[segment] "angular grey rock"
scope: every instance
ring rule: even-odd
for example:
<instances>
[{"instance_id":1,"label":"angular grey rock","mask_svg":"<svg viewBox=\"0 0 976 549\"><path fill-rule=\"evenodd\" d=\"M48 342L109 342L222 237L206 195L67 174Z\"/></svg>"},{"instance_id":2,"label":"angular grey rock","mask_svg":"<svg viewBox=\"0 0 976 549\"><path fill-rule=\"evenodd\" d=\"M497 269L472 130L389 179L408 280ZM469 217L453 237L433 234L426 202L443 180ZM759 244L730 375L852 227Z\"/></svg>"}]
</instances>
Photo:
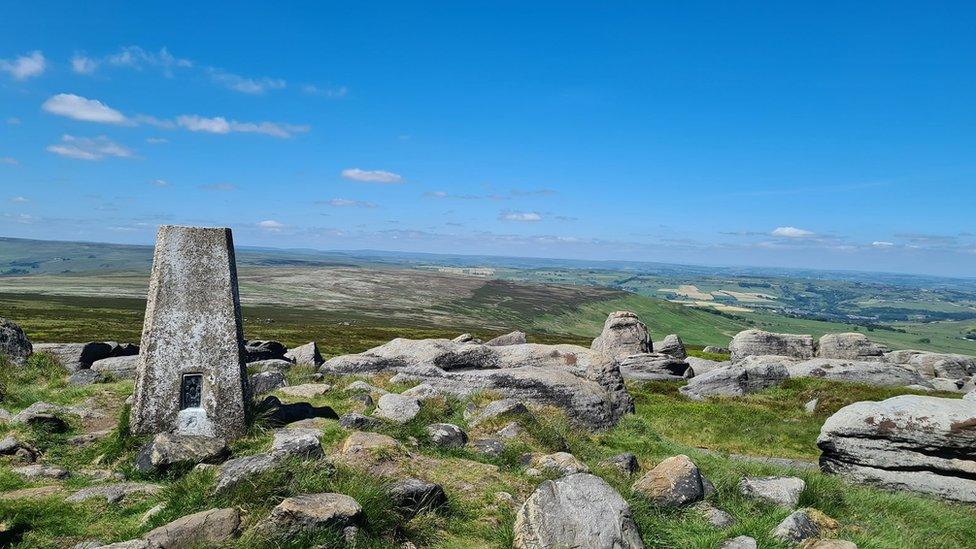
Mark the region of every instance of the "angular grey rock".
<instances>
[{"instance_id":1,"label":"angular grey rock","mask_svg":"<svg viewBox=\"0 0 976 549\"><path fill-rule=\"evenodd\" d=\"M755 364L733 365L715 369L705 374L692 377L688 384L680 388L680 392L686 396L695 400L699 400L714 396L744 396L779 384L789 378L789 373L784 364L773 362Z\"/></svg>"},{"instance_id":2,"label":"angular grey rock","mask_svg":"<svg viewBox=\"0 0 976 549\"><path fill-rule=\"evenodd\" d=\"M510 422L496 432L496 436L505 439L514 439L520 436L523 432L523 430L519 424L515 422Z\"/></svg>"},{"instance_id":3,"label":"angular grey rock","mask_svg":"<svg viewBox=\"0 0 976 549\"><path fill-rule=\"evenodd\" d=\"M413 419L420 411L420 403L416 398L407 397L394 393L388 393L380 397L373 415L377 417L401 424L405 423Z\"/></svg>"},{"instance_id":4,"label":"angular grey rock","mask_svg":"<svg viewBox=\"0 0 976 549\"><path fill-rule=\"evenodd\" d=\"M956 379L951 379L936 377L928 380L928 384L932 386L936 391L955 392L964 393L962 392L969 392L963 388L971 389L970 384L970 379L966 378Z\"/></svg>"},{"instance_id":5,"label":"angular grey rock","mask_svg":"<svg viewBox=\"0 0 976 549\"><path fill-rule=\"evenodd\" d=\"M280 463L281 457L276 455L266 454L257 454L257 455L242 457L229 460L219 466L216 477L215 492L220 493L233 489L245 481L267 471L271 470Z\"/></svg>"},{"instance_id":6,"label":"angular grey rock","mask_svg":"<svg viewBox=\"0 0 976 549\"><path fill-rule=\"evenodd\" d=\"M757 549L758 547L756 540L751 537L742 535L735 538L728 539L721 544L718 549Z\"/></svg>"},{"instance_id":7,"label":"angular grey rock","mask_svg":"<svg viewBox=\"0 0 976 549\"><path fill-rule=\"evenodd\" d=\"M429 400L435 398L439 398L443 396L441 392L431 385L426 383L422 383L404 391L400 395L408 397L415 398L421 401Z\"/></svg>"},{"instance_id":8,"label":"angular grey rock","mask_svg":"<svg viewBox=\"0 0 976 549\"><path fill-rule=\"evenodd\" d=\"M28 480L45 479L63 479L68 477L70 473L66 470L59 467L36 464L10 468L10 471Z\"/></svg>"},{"instance_id":9,"label":"angular grey rock","mask_svg":"<svg viewBox=\"0 0 976 549\"><path fill-rule=\"evenodd\" d=\"M474 426L496 418L524 416L530 414L528 409L525 404L518 400L509 398L490 402L478 413L469 419L469 425Z\"/></svg>"},{"instance_id":10,"label":"angular grey rock","mask_svg":"<svg viewBox=\"0 0 976 549\"><path fill-rule=\"evenodd\" d=\"M277 359L279 360L284 359L287 349L282 343L272 340L249 340L245 342L246 363L260 361L264 361Z\"/></svg>"},{"instance_id":11,"label":"angular grey rock","mask_svg":"<svg viewBox=\"0 0 976 549\"><path fill-rule=\"evenodd\" d=\"M676 334L670 334L658 343L654 345L656 352L672 356L678 359L685 359L687 355L686 349L680 337Z\"/></svg>"},{"instance_id":12,"label":"angular grey rock","mask_svg":"<svg viewBox=\"0 0 976 549\"><path fill-rule=\"evenodd\" d=\"M252 361L247 363L247 367L249 371L268 372L275 371L283 373L287 371L295 365L295 364L287 360L281 359L266 359L268 360Z\"/></svg>"},{"instance_id":13,"label":"angular grey rock","mask_svg":"<svg viewBox=\"0 0 976 549\"><path fill-rule=\"evenodd\" d=\"M847 333L827 334L819 339L816 356L824 358L860 360L871 359L881 359L890 349L884 345L872 342L863 334L856 332Z\"/></svg>"},{"instance_id":14,"label":"angular grey rock","mask_svg":"<svg viewBox=\"0 0 976 549\"><path fill-rule=\"evenodd\" d=\"M39 343L34 345L34 352L47 354L52 356L69 372L90 368L95 361L110 358L117 345L110 342L89 342L85 343Z\"/></svg>"},{"instance_id":15,"label":"angular grey rock","mask_svg":"<svg viewBox=\"0 0 976 549\"><path fill-rule=\"evenodd\" d=\"M91 366L91 370L98 372L107 378L115 379L119 380L124 379L134 379L139 360L139 355L125 355L127 356L109 357L95 361Z\"/></svg>"},{"instance_id":16,"label":"angular grey rock","mask_svg":"<svg viewBox=\"0 0 976 549\"><path fill-rule=\"evenodd\" d=\"M317 458L322 457L324 453L320 441L322 434L321 430L302 428L289 428L275 431L270 452L274 455L298 456L305 458Z\"/></svg>"},{"instance_id":17,"label":"angular grey rock","mask_svg":"<svg viewBox=\"0 0 976 549\"><path fill-rule=\"evenodd\" d=\"M804 408L805 412L812 415L816 412L818 401L819 400L815 398L805 403Z\"/></svg>"},{"instance_id":18,"label":"angular grey rock","mask_svg":"<svg viewBox=\"0 0 976 549\"><path fill-rule=\"evenodd\" d=\"M639 549L644 547L628 504L612 487L599 477L586 473L581 473L543 482L524 503L517 514L514 529L514 549L546 549L556 547Z\"/></svg>"},{"instance_id":19,"label":"angular grey rock","mask_svg":"<svg viewBox=\"0 0 976 549\"><path fill-rule=\"evenodd\" d=\"M727 528L731 526L735 523L735 519L727 512L714 506L707 502L701 502L695 506L696 510L700 512L709 524L717 528Z\"/></svg>"},{"instance_id":20,"label":"angular grey rock","mask_svg":"<svg viewBox=\"0 0 976 549\"><path fill-rule=\"evenodd\" d=\"M372 385L364 381L357 380L346 386L345 390L348 392L358 392L373 393L381 395L389 393L386 390Z\"/></svg>"},{"instance_id":21,"label":"angular grey rock","mask_svg":"<svg viewBox=\"0 0 976 549\"><path fill-rule=\"evenodd\" d=\"M343 494L329 493L302 495L286 498L271 511L270 515L255 526L256 530L271 537L288 539L304 531L310 531L327 527L342 528L359 523L362 519L362 507L352 498Z\"/></svg>"},{"instance_id":22,"label":"angular grey rock","mask_svg":"<svg viewBox=\"0 0 976 549\"><path fill-rule=\"evenodd\" d=\"M483 344L490 346L506 346L510 345L523 344L527 343L526 334L521 331L514 331L507 334L501 335L486 342Z\"/></svg>"},{"instance_id":23,"label":"angular grey rock","mask_svg":"<svg viewBox=\"0 0 976 549\"><path fill-rule=\"evenodd\" d=\"M951 500L976 503L976 400L948 399L926 396L904 395L877 402L860 402L844 407L826 421L821 430L817 443L822 452L820 464L822 471L839 474L852 481L893 490L919 492Z\"/></svg>"},{"instance_id":24,"label":"angular grey rock","mask_svg":"<svg viewBox=\"0 0 976 549\"><path fill-rule=\"evenodd\" d=\"M913 385L928 385L927 381L914 370L901 365L880 361L872 361L841 359L816 358L793 363L782 361L791 378L819 378L837 381L860 383L880 387L895 387Z\"/></svg>"},{"instance_id":25,"label":"angular grey rock","mask_svg":"<svg viewBox=\"0 0 976 549\"><path fill-rule=\"evenodd\" d=\"M796 477L744 477L739 484L739 490L745 496L765 501L772 504L788 508L795 508L799 502L800 497L806 486L805 481Z\"/></svg>"},{"instance_id":26,"label":"angular grey rock","mask_svg":"<svg viewBox=\"0 0 976 549\"><path fill-rule=\"evenodd\" d=\"M704 496L704 487L702 477L698 468L691 459L684 455L678 455L666 459L650 470L633 484L632 490L649 499L653 504L663 507L679 507L702 500Z\"/></svg>"},{"instance_id":27,"label":"angular grey rock","mask_svg":"<svg viewBox=\"0 0 976 549\"><path fill-rule=\"evenodd\" d=\"M646 325L639 320L635 313L624 311L618 311L610 314L605 322L601 335L594 339L591 345L591 349L609 358L620 359L636 354L653 352L654 350Z\"/></svg>"},{"instance_id":28,"label":"angular grey rock","mask_svg":"<svg viewBox=\"0 0 976 549\"><path fill-rule=\"evenodd\" d=\"M632 355L619 359L619 371L624 379L649 381L658 380L684 380L689 364L683 359L659 352L654 353L644 353Z\"/></svg>"},{"instance_id":29,"label":"angular grey rock","mask_svg":"<svg viewBox=\"0 0 976 549\"><path fill-rule=\"evenodd\" d=\"M505 447L504 443L498 440L492 439L478 439L470 442L469 445L473 451L491 458L498 458L504 453Z\"/></svg>"},{"instance_id":30,"label":"angular grey rock","mask_svg":"<svg viewBox=\"0 0 976 549\"><path fill-rule=\"evenodd\" d=\"M326 394L332 389L331 385L322 383L307 383L303 384L290 386L284 386L278 389L280 393L288 396L301 398L312 399Z\"/></svg>"},{"instance_id":31,"label":"angular grey rock","mask_svg":"<svg viewBox=\"0 0 976 549\"><path fill-rule=\"evenodd\" d=\"M472 343L479 344L483 342L479 339L475 338L471 333L465 333L458 336L451 341L457 343Z\"/></svg>"},{"instance_id":32,"label":"angular grey rock","mask_svg":"<svg viewBox=\"0 0 976 549\"><path fill-rule=\"evenodd\" d=\"M639 468L639 465L636 456L631 453L627 452L612 456L601 462L603 465L615 468L625 475L631 475L637 472Z\"/></svg>"},{"instance_id":33,"label":"angular grey rock","mask_svg":"<svg viewBox=\"0 0 976 549\"><path fill-rule=\"evenodd\" d=\"M105 381L105 377L100 372L89 369L85 369L83 370L78 370L68 376L67 384L77 386L85 386L103 382Z\"/></svg>"},{"instance_id":34,"label":"angular grey rock","mask_svg":"<svg viewBox=\"0 0 976 549\"><path fill-rule=\"evenodd\" d=\"M249 384L252 396L262 395L289 385L284 375L281 371L273 370L255 373L249 377Z\"/></svg>"},{"instance_id":35,"label":"angular grey rock","mask_svg":"<svg viewBox=\"0 0 976 549\"><path fill-rule=\"evenodd\" d=\"M134 494L139 495L153 495L159 493L163 487L158 484L138 482L122 482L124 483L106 484L98 485L84 488L67 497L66 501L70 503L81 502L89 499L100 498L104 498L107 503L112 504L117 503Z\"/></svg>"},{"instance_id":36,"label":"angular grey rock","mask_svg":"<svg viewBox=\"0 0 976 549\"><path fill-rule=\"evenodd\" d=\"M688 365L688 369L685 373L685 378L690 378L702 375L719 368L732 365L730 361L722 361L724 362L713 361L696 357L686 357L685 361Z\"/></svg>"},{"instance_id":37,"label":"angular grey rock","mask_svg":"<svg viewBox=\"0 0 976 549\"><path fill-rule=\"evenodd\" d=\"M153 549L147 541L139 539L113 543L106 545L98 545L98 549Z\"/></svg>"},{"instance_id":38,"label":"angular grey rock","mask_svg":"<svg viewBox=\"0 0 976 549\"><path fill-rule=\"evenodd\" d=\"M586 464L581 461L572 454L567 452L554 452L556 453L538 456L533 462L535 468L544 471L553 472L563 476L579 473L589 473L590 470Z\"/></svg>"},{"instance_id":39,"label":"angular grey rock","mask_svg":"<svg viewBox=\"0 0 976 549\"><path fill-rule=\"evenodd\" d=\"M447 497L441 485L416 478L407 478L395 482L389 486L389 495L395 506L409 517L413 516L425 511L437 509L447 503Z\"/></svg>"},{"instance_id":40,"label":"angular grey rock","mask_svg":"<svg viewBox=\"0 0 976 549\"><path fill-rule=\"evenodd\" d=\"M9 435L0 441L0 455L15 456L19 456L23 461L34 462L39 456L39 452L30 445L19 440L13 435Z\"/></svg>"},{"instance_id":41,"label":"angular grey rock","mask_svg":"<svg viewBox=\"0 0 976 549\"><path fill-rule=\"evenodd\" d=\"M976 357L964 355L935 353L919 353L911 356L907 363L926 378L940 377L949 378L964 378L976 374Z\"/></svg>"},{"instance_id":42,"label":"angular grey rock","mask_svg":"<svg viewBox=\"0 0 976 549\"><path fill-rule=\"evenodd\" d=\"M319 367L324 361L315 342L310 342L300 346L289 350L285 355L286 358L294 362L298 365L305 365Z\"/></svg>"},{"instance_id":43,"label":"angular grey rock","mask_svg":"<svg viewBox=\"0 0 976 549\"><path fill-rule=\"evenodd\" d=\"M0 356L5 356L15 364L20 365L25 365L27 358L33 353L33 347L31 343L20 326L6 318L0 317Z\"/></svg>"},{"instance_id":44,"label":"angular grey rock","mask_svg":"<svg viewBox=\"0 0 976 549\"><path fill-rule=\"evenodd\" d=\"M347 429L362 430L368 430L374 427L376 423L376 420L355 412L351 412L345 414L339 418L339 422L340 426Z\"/></svg>"},{"instance_id":45,"label":"angular grey rock","mask_svg":"<svg viewBox=\"0 0 976 549\"><path fill-rule=\"evenodd\" d=\"M65 432L69 427L68 423L60 416L71 413L67 408L40 401L32 404L27 408L16 414L9 420L13 424L24 424L29 426L42 428L55 432Z\"/></svg>"},{"instance_id":46,"label":"angular grey rock","mask_svg":"<svg viewBox=\"0 0 976 549\"><path fill-rule=\"evenodd\" d=\"M224 439L201 436L179 435L162 433L155 436L153 440L145 445L138 454L135 461L135 468L142 472L155 471L164 471L172 467L182 466L187 467L200 463L217 463L225 459L229 454L229 449Z\"/></svg>"},{"instance_id":47,"label":"angular grey rock","mask_svg":"<svg viewBox=\"0 0 976 549\"><path fill-rule=\"evenodd\" d=\"M756 356L773 355L801 359L813 358L815 353L814 341L811 335L782 334L767 332L760 330L753 329L740 332L734 337L730 344L731 359L734 364L748 356Z\"/></svg>"},{"instance_id":48,"label":"angular grey rock","mask_svg":"<svg viewBox=\"0 0 976 549\"><path fill-rule=\"evenodd\" d=\"M726 347L712 346L705 346L701 351L705 353L716 354L730 354L730 350Z\"/></svg>"},{"instance_id":49,"label":"angular grey rock","mask_svg":"<svg viewBox=\"0 0 976 549\"><path fill-rule=\"evenodd\" d=\"M215 547L233 538L236 534L241 522L239 511L235 508L225 508L221 509L212 509L185 516L148 532L142 537L153 547L159 547L167 549L188 549L198 547Z\"/></svg>"},{"instance_id":50,"label":"angular grey rock","mask_svg":"<svg viewBox=\"0 0 976 549\"><path fill-rule=\"evenodd\" d=\"M131 419L132 431L137 434L152 434L171 431L181 427L180 412L192 408L200 423L210 423L213 436L233 438L245 432L245 396L247 392L241 316L233 242L230 229L163 226L158 231L151 275Z\"/></svg>"},{"instance_id":51,"label":"angular grey rock","mask_svg":"<svg viewBox=\"0 0 976 549\"><path fill-rule=\"evenodd\" d=\"M436 423L427 426L426 431L432 444L439 447L446 448L455 448L462 447L467 443L468 439L467 435L461 428L456 425L447 423Z\"/></svg>"},{"instance_id":52,"label":"angular grey rock","mask_svg":"<svg viewBox=\"0 0 976 549\"><path fill-rule=\"evenodd\" d=\"M820 512L813 509L802 509L792 513L788 516L770 532L770 536L785 542L799 543L805 540L822 537L836 529L836 522Z\"/></svg>"}]
</instances>

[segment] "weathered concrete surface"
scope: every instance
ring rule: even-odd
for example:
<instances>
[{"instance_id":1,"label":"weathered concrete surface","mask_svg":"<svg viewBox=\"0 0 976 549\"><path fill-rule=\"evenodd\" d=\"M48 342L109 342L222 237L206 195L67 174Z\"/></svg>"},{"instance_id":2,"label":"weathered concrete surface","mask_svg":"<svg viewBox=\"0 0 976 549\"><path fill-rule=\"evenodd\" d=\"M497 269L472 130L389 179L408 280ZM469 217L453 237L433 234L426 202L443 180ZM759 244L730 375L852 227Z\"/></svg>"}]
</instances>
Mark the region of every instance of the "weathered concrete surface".
<instances>
[{"instance_id":1,"label":"weathered concrete surface","mask_svg":"<svg viewBox=\"0 0 976 549\"><path fill-rule=\"evenodd\" d=\"M214 435L227 438L241 435L245 429L245 397L246 391L245 354L233 242L230 229L163 226L158 231L149 289L131 419L132 431L142 435L177 430L182 378L185 374L202 374L202 395L200 408L211 424Z\"/></svg>"}]
</instances>

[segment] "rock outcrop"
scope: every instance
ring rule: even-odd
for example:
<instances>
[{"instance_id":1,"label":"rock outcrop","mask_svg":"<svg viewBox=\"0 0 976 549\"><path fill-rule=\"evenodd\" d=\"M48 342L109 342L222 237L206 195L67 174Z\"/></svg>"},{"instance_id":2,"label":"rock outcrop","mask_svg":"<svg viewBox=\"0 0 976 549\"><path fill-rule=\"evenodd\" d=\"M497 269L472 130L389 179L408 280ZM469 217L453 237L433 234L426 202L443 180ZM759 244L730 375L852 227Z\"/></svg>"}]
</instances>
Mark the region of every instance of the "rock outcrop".
<instances>
[{"instance_id":1,"label":"rock outcrop","mask_svg":"<svg viewBox=\"0 0 976 549\"><path fill-rule=\"evenodd\" d=\"M680 391L684 395L696 400L714 396L741 396L759 391L779 384L789 378L789 371L779 362L760 362L737 365L732 365L715 369L707 373L693 377Z\"/></svg>"},{"instance_id":2,"label":"rock outcrop","mask_svg":"<svg viewBox=\"0 0 976 549\"><path fill-rule=\"evenodd\" d=\"M732 362L737 362L749 356L762 356L771 355L782 356L799 359L806 359L813 358L815 354L814 339L809 335L781 334L752 329L740 332L733 338L729 346Z\"/></svg>"},{"instance_id":3,"label":"rock outcrop","mask_svg":"<svg viewBox=\"0 0 976 549\"><path fill-rule=\"evenodd\" d=\"M13 322L5 318L0 317L0 355L5 356L16 364L21 365L25 364L27 358L33 353L33 347L31 343L20 326Z\"/></svg>"},{"instance_id":4,"label":"rock outcrop","mask_svg":"<svg viewBox=\"0 0 976 549\"><path fill-rule=\"evenodd\" d=\"M555 547L638 549L644 547L628 504L612 487L599 477L586 473L579 473L558 479L543 482L526 501L518 512L514 528L514 548L519 549L545 549Z\"/></svg>"},{"instance_id":5,"label":"rock outcrop","mask_svg":"<svg viewBox=\"0 0 976 549\"><path fill-rule=\"evenodd\" d=\"M291 361L299 365L305 365L317 367L321 365L324 361L315 342L310 342L290 350L284 355L286 359Z\"/></svg>"},{"instance_id":6,"label":"rock outcrop","mask_svg":"<svg viewBox=\"0 0 976 549\"><path fill-rule=\"evenodd\" d=\"M96 361L117 357L125 357L138 355L139 350L138 346L113 342L88 342L86 343L39 343L34 345L34 352L42 352L52 356L69 372L74 372L83 369L91 368Z\"/></svg>"},{"instance_id":7,"label":"rock outcrop","mask_svg":"<svg viewBox=\"0 0 976 549\"><path fill-rule=\"evenodd\" d=\"M250 363L252 362L276 359L284 359L287 349L282 343L272 340L247 340L245 343L246 362Z\"/></svg>"},{"instance_id":8,"label":"rock outcrop","mask_svg":"<svg viewBox=\"0 0 976 549\"><path fill-rule=\"evenodd\" d=\"M646 325L639 320L635 313L624 311L618 311L610 314L605 322L601 335L594 339L591 345L591 349L610 358L620 359L630 355L653 352L653 345Z\"/></svg>"},{"instance_id":9,"label":"rock outcrop","mask_svg":"<svg viewBox=\"0 0 976 549\"><path fill-rule=\"evenodd\" d=\"M670 334L658 343L654 345L656 352L671 356L679 359L683 359L687 358L687 352L682 340L677 334Z\"/></svg>"},{"instance_id":10,"label":"rock outcrop","mask_svg":"<svg viewBox=\"0 0 976 549\"><path fill-rule=\"evenodd\" d=\"M882 358L890 349L884 345L872 342L863 334L856 332L844 333L826 334L819 339L816 356L824 358L861 360Z\"/></svg>"},{"instance_id":11,"label":"rock outcrop","mask_svg":"<svg viewBox=\"0 0 976 549\"><path fill-rule=\"evenodd\" d=\"M626 379L645 380L680 380L684 378L689 366L685 359L662 353L656 352L630 355L619 360L619 368L622 376Z\"/></svg>"},{"instance_id":12,"label":"rock outcrop","mask_svg":"<svg viewBox=\"0 0 976 549\"><path fill-rule=\"evenodd\" d=\"M521 344L527 343L526 334L521 331L515 331L502 335L485 342L485 345L492 346L503 346Z\"/></svg>"},{"instance_id":13,"label":"rock outcrop","mask_svg":"<svg viewBox=\"0 0 976 549\"><path fill-rule=\"evenodd\" d=\"M826 421L822 428L817 442L822 452L820 467L826 472L839 474L853 481L889 489L915 491L957 501L976 502L976 401L907 395L876 402L860 402L844 407Z\"/></svg>"},{"instance_id":14,"label":"rock outcrop","mask_svg":"<svg viewBox=\"0 0 976 549\"><path fill-rule=\"evenodd\" d=\"M787 370L792 378L814 377L836 381L855 382L880 387L892 387L914 385L927 385L926 380L914 370L897 364L874 360L870 361L842 359L815 358L798 362L782 361Z\"/></svg>"}]
</instances>

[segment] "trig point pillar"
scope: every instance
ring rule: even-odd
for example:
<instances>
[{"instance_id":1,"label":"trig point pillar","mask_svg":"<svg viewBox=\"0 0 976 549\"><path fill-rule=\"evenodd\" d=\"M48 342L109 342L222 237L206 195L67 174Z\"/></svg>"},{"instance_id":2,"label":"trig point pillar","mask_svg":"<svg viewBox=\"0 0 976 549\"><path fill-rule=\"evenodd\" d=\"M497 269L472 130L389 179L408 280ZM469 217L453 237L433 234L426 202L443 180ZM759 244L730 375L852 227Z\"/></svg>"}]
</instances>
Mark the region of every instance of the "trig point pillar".
<instances>
[{"instance_id":1,"label":"trig point pillar","mask_svg":"<svg viewBox=\"0 0 976 549\"><path fill-rule=\"evenodd\" d=\"M205 228L162 225L158 230L150 281L131 416L131 430L138 434L155 434L165 432L233 438L244 433L246 382L242 321L232 234L230 228Z\"/></svg>"}]
</instances>

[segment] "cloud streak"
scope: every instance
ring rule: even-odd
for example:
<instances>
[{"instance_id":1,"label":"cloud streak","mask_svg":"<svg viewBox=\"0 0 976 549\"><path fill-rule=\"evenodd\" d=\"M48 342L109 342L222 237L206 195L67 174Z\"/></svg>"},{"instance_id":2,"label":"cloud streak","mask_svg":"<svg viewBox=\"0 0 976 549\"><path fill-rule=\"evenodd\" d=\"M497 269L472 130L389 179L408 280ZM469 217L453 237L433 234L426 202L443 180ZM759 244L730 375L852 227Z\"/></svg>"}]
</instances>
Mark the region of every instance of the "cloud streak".
<instances>
[{"instance_id":1,"label":"cloud streak","mask_svg":"<svg viewBox=\"0 0 976 549\"><path fill-rule=\"evenodd\" d=\"M364 170L357 168L342 169L341 175L343 178L359 182L390 184L398 184L404 181L402 176L396 173L380 170Z\"/></svg>"},{"instance_id":2,"label":"cloud streak","mask_svg":"<svg viewBox=\"0 0 976 549\"><path fill-rule=\"evenodd\" d=\"M6 72L15 80L22 81L39 76L44 73L47 63L45 58L41 51L34 51L29 54L19 56L12 60L0 59L0 71Z\"/></svg>"},{"instance_id":3,"label":"cloud streak","mask_svg":"<svg viewBox=\"0 0 976 549\"><path fill-rule=\"evenodd\" d=\"M97 100L89 99L73 94L62 93L51 97L42 104L42 109L48 113L81 121L111 124L126 124L130 121L120 112Z\"/></svg>"},{"instance_id":4,"label":"cloud streak","mask_svg":"<svg viewBox=\"0 0 976 549\"><path fill-rule=\"evenodd\" d=\"M66 134L61 137L61 143L49 145L46 150L51 153L70 158L91 161L101 160L107 157L128 158L133 156L132 150L116 143L105 136L100 136L93 138L77 137Z\"/></svg>"}]
</instances>

